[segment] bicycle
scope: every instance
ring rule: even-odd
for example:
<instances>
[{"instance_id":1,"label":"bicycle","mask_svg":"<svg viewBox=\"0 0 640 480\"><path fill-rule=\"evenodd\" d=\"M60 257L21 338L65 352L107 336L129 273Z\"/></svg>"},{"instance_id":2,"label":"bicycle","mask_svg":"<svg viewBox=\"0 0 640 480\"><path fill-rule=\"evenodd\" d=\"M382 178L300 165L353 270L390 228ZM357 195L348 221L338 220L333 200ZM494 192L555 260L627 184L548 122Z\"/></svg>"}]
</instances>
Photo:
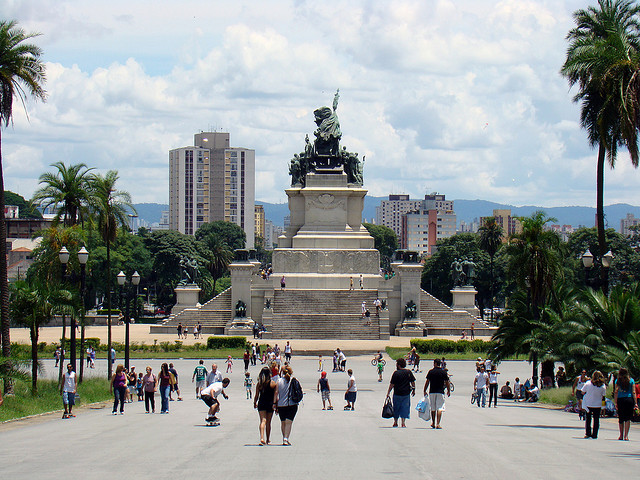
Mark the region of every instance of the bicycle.
<instances>
[{"instance_id":1,"label":"bicycle","mask_svg":"<svg viewBox=\"0 0 640 480\"><path fill-rule=\"evenodd\" d=\"M474 405L475 403L480 401L478 396L477 392L473 392L471 396L471 405Z\"/></svg>"},{"instance_id":2,"label":"bicycle","mask_svg":"<svg viewBox=\"0 0 640 480\"><path fill-rule=\"evenodd\" d=\"M452 374L449 374L448 377L449 382L450 392L454 392L455 388L454 384L452 380Z\"/></svg>"},{"instance_id":3,"label":"bicycle","mask_svg":"<svg viewBox=\"0 0 640 480\"><path fill-rule=\"evenodd\" d=\"M371 365L373 366L377 366L379 364L377 363L382 363L383 367L384 366L386 365L386 361L383 359L378 360L378 357L374 357L371 361Z\"/></svg>"}]
</instances>

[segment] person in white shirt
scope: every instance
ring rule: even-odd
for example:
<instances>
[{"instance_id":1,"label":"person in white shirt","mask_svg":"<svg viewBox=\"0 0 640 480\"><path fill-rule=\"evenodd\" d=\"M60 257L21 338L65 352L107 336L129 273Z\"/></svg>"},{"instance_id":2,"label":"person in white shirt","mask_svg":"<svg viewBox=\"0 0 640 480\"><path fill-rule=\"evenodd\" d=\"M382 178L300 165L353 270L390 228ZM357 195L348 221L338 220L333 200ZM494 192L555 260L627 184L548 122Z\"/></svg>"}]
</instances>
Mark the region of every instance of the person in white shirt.
<instances>
[{"instance_id":1,"label":"person in white shirt","mask_svg":"<svg viewBox=\"0 0 640 480\"><path fill-rule=\"evenodd\" d=\"M585 438L591 438L596 439L598 434L599 426L599 421L603 398L606 396L606 387L604 383L604 376L600 371L596 370L588 381L583 385L581 390L583 394L582 405L586 410L585 431ZM593 427L592 429L591 420L593 417Z\"/></svg>"},{"instance_id":2,"label":"person in white shirt","mask_svg":"<svg viewBox=\"0 0 640 480\"><path fill-rule=\"evenodd\" d=\"M486 393L489 383L489 377L485 371L484 366L481 366L474 379L474 388L478 396L477 399L477 403L478 407L482 406L484 409L486 405Z\"/></svg>"},{"instance_id":3,"label":"person in white shirt","mask_svg":"<svg viewBox=\"0 0 640 480\"><path fill-rule=\"evenodd\" d=\"M220 405L217 397L221 394L225 399L229 399L224 390L230 383L230 378L225 378L220 382L214 382L200 392L200 397L209 407L208 417L204 420L208 422L214 422L219 419L214 415L220 410Z\"/></svg>"},{"instance_id":4,"label":"person in white shirt","mask_svg":"<svg viewBox=\"0 0 640 480\"><path fill-rule=\"evenodd\" d=\"M354 405L356 400L357 392L357 387L355 377L351 368L347 372L349 376L349 379L347 384L347 388L345 394L345 399L347 402L347 404L344 408L344 410L351 410L351 411L355 410Z\"/></svg>"},{"instance_id":5,"label":"person in white shirt","mask_svg":"<svg viewBox=\"0 0 640 480\"><path fill-rule=\"evenodd\" d=\"M339 370L341 371L345 371L346 366L346 362L347 360L345 354L339 349L337 349L338 355L338 362Z\"/></svg>"},{"instance_id":6,"label":"person in white shirt","mask_svg":"<svg viewBox=\"0 0 640 480\"><path fill-rule=\"evenodd\" d=\"M75 403L75 397L77 389L77 379L76 374L73 370L72 364L67 364L67 371L63 376L63 381L60 390L63 400L64 412L62 418L65 419L76 416L72 412L72 408Z\"/></svg>"},{"instance_id":7,"label":"person in white shirt","mask_svg":"<svg viewBox=\"0 0 640 480\"><path fill-rule=\"evenodd\" d=\"M222 379L222 374L217 369L217 364L213 363L215 364L212 364L212 369L207 376L206 381L207 386L209 386L214 383L217 382L222 382L223 378Z\"/></svg>"}]
</instances>

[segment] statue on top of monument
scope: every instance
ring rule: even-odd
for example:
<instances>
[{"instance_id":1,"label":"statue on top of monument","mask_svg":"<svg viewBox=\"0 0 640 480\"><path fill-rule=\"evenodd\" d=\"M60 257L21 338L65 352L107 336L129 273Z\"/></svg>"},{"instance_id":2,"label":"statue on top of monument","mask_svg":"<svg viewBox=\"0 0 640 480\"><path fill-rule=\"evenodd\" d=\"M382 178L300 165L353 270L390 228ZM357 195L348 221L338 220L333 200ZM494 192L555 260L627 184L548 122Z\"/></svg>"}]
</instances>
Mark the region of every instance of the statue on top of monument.
<instances>
[{"instance_id":1,"label":"statue on top of monument","mask_svg":"<svg viewBox=\"0 0 640 480\"><path fill-rule=\"evenodd\" d=\"M320 107L314 111L315 122L318 127L314 133L316 137L312 145L307 134L305 138L304 151L294 155L290 162L289 171L292 186L306 187L306 175L311 172L321 171L325 174L340 174L344 172L347 176L347 183L362 186L363 184L363 166L364 158L360 160L357 153L348 152L345 146L340 151L339 144L342 135L337 114L337 110L339 99L339 88L334 97L332 107Z\"/></svg>"}]
</instances>

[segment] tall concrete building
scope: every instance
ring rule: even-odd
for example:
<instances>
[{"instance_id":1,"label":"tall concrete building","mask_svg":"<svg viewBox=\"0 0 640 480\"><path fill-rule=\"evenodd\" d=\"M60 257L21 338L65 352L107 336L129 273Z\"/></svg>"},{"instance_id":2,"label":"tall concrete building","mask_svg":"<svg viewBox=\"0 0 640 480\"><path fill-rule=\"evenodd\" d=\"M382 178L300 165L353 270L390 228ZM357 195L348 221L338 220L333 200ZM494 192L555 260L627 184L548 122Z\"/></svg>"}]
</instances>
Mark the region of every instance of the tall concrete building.
<instances>
[{"instance_id":1,"label":"tall concrete building","mask_svg":"<svg viewBox=\"0 0 640 480\"><path fill-rule=\"evenodd\" d=\"M387 200L383 200L380 205L376 207L376 224L386 226L394 231L399 239L400 238L402 229L402 216L407 213L412 212L421 211L422 207L422 200L411 200L408 195L403 194L399 195L389 195Z\"/></svg>"},{"instance_id":2,"label":"tall concrete building","mask_svg":"<svg viewBox=\"0 0 640 480\"><path fill-rule=\"evenodd\" d=\"M502 239L505 243L509 236L513 234L518 234L522 232L522 224L517 218L512 216L510 209L494 209L492 215L495 219L497 224L502 228ZM480 226L484 225L486 219L491 217L480 217Z\"/></svg>"},{"instance_id":3,"label":"tall concrete building","mask_svg":"<svg viewBox=\"0 0 640 480\"><path fill-rule=\"evenodd\" d=\"M620 232L624 235L632 235L632 230L630 230L630 227L636 226L640 225L640 219L636 218L632 213L627 213L625 218L620 220Z\"/></svg>"},{"instance_id":4,"label":"tall concrete building","mask_svg":"<svg viewBox=\"0 0 640 480\"><path fill-rule=\"evenodd\" d=\"M434 193L426 195L417 211L402 214L401 225L400 244L401 248L418 252L422 255L435 253L436 241L456 235L456 215L454 211L454 202L446 200L445 195Z\"/></svg>"},{"instance_id":5,"label":"tall concrete building","mask_svg":"<svg viewBox=\"0 0 640 480\"><path fill-rule=\"evenodd\" d=\"M251 249L254 245L255 227L254 201L255 197L255 150L229 147L229 133L209 132L202 132L194 135L194 145L170 150L169 155L170 176L169 181L169 228L192 236L202 224L220 220L235 223L245 231L247 241L246 246Z\"/></svg>"},{"instance_id":6,"label":"tall concrete building","mask_svg":"<svg viewBox=\"0 0 640 480\"><path fill-rule=\"evenodd\" d=\"M255 236L265 239L265 214L263 205L255 204Z\"/></svg>"}]
</instances>

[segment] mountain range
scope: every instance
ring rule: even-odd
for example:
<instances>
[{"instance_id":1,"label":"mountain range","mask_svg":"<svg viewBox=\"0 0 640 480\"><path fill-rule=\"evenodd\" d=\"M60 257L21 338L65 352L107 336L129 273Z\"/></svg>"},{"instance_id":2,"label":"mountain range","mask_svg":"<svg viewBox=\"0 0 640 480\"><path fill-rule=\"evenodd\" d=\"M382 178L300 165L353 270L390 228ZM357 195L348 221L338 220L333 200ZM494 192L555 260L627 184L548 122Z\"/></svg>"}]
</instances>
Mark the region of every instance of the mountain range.
<instances>
[{"instance_id":1,"label":"mountain range","mask_svg":"<svg viewBox=\"0 0 640 480\"><path fill-rule=\"evenodd\" d=\"M511 209L513 216L527 216L538 210L544 210L548 216L558 219L555 223L562 225L571 225L576 228L580 226L591 227L595 226L595 217L596 209L592 207L577 206L561 207L517 206L492 202L484 200L468 200L460 199L454 201L454 207L457 217L458 226L462 220L468 224L478 220L483 216L491 216L494 209ZM640 218L640 207L627 204L612 204L605 207L605 223L616 230L620 230L620 220L626 217L627 213L633 214L636 218ZM165 204L149 203L135 204L139 218L150 224L160 222L161 212L170 208ZM275 204L259 201L255 202L264 206L265 216L276 225L283 225L285 216L289 214L288 203ZM372 222L376 216L376 206L389 197L381 197L367 196L364 203L363 216L363 221Z\"/></svg>"}]
</instances>

